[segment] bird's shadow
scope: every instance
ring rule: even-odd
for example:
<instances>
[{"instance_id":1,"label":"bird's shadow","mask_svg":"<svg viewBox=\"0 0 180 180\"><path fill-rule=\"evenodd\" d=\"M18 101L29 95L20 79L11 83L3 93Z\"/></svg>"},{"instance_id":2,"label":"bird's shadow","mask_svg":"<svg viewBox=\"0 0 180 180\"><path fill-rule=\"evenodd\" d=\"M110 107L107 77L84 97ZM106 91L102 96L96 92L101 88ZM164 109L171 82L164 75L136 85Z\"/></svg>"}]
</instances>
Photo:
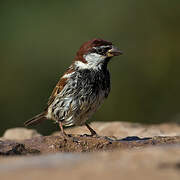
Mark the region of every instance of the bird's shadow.
<instances>
[{"instance_id":1,"label":"bird's shadow","mask_svg":"<svg viewBox=\"0 0 180 180\"><path fill-rule=\"evenodd\" d=\"M152 139L151 137L147 137L141 138L137 136L129 136L122 139L119 139L119 141L142 141Z\"/></svg>"},{"instance_id":2,"label":"bird's shadow","mask_svg":"<svg viewBox=\"0 0 180 180\"><path fill-rule=\"evenodd\" d=\"M137 136L130 136L120 139L113 139L109 137L105 136L104 138L107 140L111 141L115 141L122 142L120 141L125 142L140 141L144 141L152 139L151 137L147 137L141 138Z\"/></svg>"}]
</instances>

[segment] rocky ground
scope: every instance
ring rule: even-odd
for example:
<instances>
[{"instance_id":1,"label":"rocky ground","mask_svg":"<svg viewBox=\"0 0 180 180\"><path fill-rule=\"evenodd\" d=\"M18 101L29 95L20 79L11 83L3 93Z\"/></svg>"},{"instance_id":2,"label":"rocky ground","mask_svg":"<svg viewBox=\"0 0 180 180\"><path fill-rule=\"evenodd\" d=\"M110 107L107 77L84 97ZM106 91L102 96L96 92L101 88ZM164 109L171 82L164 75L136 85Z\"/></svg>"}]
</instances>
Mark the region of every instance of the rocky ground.
<instances>
[{"instance_id":1,"label":"rocky ground","mask_svg":"<svg viewBox=\"0 0 180 180\"><path fill-rule=\"evenodd\" d=\"M65 130L66 132L71 135L67 138L62 137L58 131L49 136L43 136L33 130L22 128L8 129L0 139L0 179L30 179L37 178L50 179L48 178L58 179L63 178L68 179L97 179L101 178L106 179L120 178L127 179L166 179L180 179L180 125L176 124L165 124L148 126L134 123L113 122L111 123L92 123L91 125L97 132L100 137L89 137L77 135L80 134L88 133L85 127L78 127Z\"/></svg>"}]
</instances>

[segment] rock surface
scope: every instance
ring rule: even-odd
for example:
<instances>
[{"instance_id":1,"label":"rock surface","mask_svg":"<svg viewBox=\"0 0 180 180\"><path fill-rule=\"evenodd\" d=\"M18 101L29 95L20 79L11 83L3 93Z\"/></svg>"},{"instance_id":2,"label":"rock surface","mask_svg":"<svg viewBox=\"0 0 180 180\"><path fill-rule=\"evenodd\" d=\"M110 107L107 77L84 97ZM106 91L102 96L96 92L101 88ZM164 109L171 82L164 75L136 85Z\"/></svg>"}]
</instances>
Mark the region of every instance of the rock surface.
<instances>
[{"instance_id":1,"label":"rock surface","mask_svg":"<svg viewBox=\"0 0 180 180\"><path fill-rule=\"evenodd\" d=\"M22 128L18 127L20 128L13 128L6 130L2 138L0 139L7 139L18 140L29 139L34 137L41 136L37 131L32 129Z\"/></svg>"},{"instance_id":2,"label":"rock surface","mask_svg":"<svg viewBox=\"0 0 180 180\"><path fill-rule=\"evenodd\" d=\"M51 179L56 180L63 179L84 180L101 179L105 180L114 179L121 179L130 180L134 179L143 180L150 180L154 179L163 180L180 180L180 146L172 146L170 147L160 147L148 148L129 150L124 150L112 152L90 153L64 153L46 154L38 156L23 157L0 158L0 178L2 179L25 180L40 179L47 180Z\"/></svg>"},{"instance_id":3,"label":"rock surface","mask_svg":"<svg viewBox=\"0 0 180 180\"><path fill-rule=\"evenodd\" d=\"M66 152L93 152L115 150L128 149L137 148L141 148L149 146L168 145L176 144L180 144L180 136L175 136L171 137L169 136L163 137L159 136L150 138L140 138L136 136L128 137L121 139L114 139L107 137L82 137L78 135L71 135L71 137L55 136L42 136L34 138L27 140L21 141L15 142L17 141L1 141L0 144L0 155L20 155L45 153Z\"/></svg>"},{"instance_id":4,"label":"rock surface","mask_svg":"<svg viewBox=\"0 0 180 180\"><path fill-rule=\"evenodd\" d=\"M111 179L144 179L148 180L155 179L164 180L169 179L176 180L180 180L180 126L177 124L165 124L148 126L135 123L130 123L115 122L111 123L92 123L92 127L96 130L100 137L88 137L77 135L80 134L89 133L85 127L78 127L70 129L66 129L66 133L73 134L69 137L65 138L58 132L50 136L39 136L39 134L32 136L28 139L18 138L14 139L12 132L12 137L7 135L1 138L0 145L0 179L11 179L15 180L26 179L36 179L42 178L43 180L54 179L104 179L102 180Z\"/></svg>"},{"instance_id":5,"label":"rock surface","mask_svg":"<svg viewBox=\"0 0 180 180\"><path fill-rule=\"evenodd\" d=\"M118 122L109 122L103 123L105 122L95 122L90 125L97 131L97 133L101 136L114 136L118 138L120 138L128 136L149 137L156 136L180 136L180 124L172 123L165 123L157 125L143 125L138 123ZM18 140L29 139L35 137L42 136L37 131L33 129L22 128L18 127L20 128L12 128L5 131L4 135L0 139ZM85 126L81 126L79 127L69 128L65 131L69 134L88 134L89 132ZM58 132L54 132L52 135L58 136L59 134L59 130Z\"/></svg>"},{"instance_id":6,"label":"rock surface","mask_svg":"<svg viewBox=\"0 0 180 180\"><path fill-rule=\"evenodd\" d=\"M157 136L180 136L180 124L172 123L165 123L154 125L145 125L137 123L121 122L105 122L107 123L99 122L95 122L90 125L97 131L97 132L99 135L104 136L114 136L120 138L128 136L148 137ZM89 132L85 126L80 126L82 127L76 127L67 129L66 132L72 134L82 134L86 133L88 134ZM58 135L59 133L60 132L56 132L55 135Z\"/></svg>"}]
</instances>

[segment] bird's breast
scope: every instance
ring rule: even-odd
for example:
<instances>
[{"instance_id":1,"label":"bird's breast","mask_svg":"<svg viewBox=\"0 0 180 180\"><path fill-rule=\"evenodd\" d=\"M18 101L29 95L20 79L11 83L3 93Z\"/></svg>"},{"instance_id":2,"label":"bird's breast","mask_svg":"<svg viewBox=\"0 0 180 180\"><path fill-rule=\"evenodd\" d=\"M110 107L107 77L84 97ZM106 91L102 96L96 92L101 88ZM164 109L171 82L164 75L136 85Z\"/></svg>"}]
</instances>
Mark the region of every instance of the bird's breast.
<instances>
[{"instance_id":1,"label":"bird's breast","mask_svg":"<svg viewBox=\"0 0 180 180\"><path fill-rule=\"evenodd\" d=\"M51 110L49 114L51 114L55 120L60 120L65 123L64 124L64 125L69 126L74 124L79 125L84 123L98 108L102 103L103 101L108 95L110 91L110 81L109 72L104 73L95 71L86 70L82 70L77 72L76 72L68 79L66 84L63 89L57 96L52 104L50 108Z\"/></svg>"}]
</instances>

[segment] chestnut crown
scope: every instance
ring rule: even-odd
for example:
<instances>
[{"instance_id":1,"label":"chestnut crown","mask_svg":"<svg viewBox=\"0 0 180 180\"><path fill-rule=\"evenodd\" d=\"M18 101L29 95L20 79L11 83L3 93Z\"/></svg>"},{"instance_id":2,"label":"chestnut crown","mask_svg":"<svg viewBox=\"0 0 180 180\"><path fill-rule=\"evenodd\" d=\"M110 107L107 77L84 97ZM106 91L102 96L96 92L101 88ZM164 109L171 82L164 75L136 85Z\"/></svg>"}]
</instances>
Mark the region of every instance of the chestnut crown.
<instances>
[{"instance_id":1,"label":"chestnut crown","mask_svg":"<svg viewBox=\"0 0 180 180\"><path fill-rule=\"evenodd\" d=\"M117 48L113 46L111 42L101 39L92 39L92 40L85 42L80 48L76 55L75 60L76 61L80 61L84 63L88 63L88 60L86 59L94 59L95 61L99 59L104 59L108 58L108 59L114 56L118 56L118 55L122 54L122 51L121 51Z\"/></svg>"}]
</instances>

